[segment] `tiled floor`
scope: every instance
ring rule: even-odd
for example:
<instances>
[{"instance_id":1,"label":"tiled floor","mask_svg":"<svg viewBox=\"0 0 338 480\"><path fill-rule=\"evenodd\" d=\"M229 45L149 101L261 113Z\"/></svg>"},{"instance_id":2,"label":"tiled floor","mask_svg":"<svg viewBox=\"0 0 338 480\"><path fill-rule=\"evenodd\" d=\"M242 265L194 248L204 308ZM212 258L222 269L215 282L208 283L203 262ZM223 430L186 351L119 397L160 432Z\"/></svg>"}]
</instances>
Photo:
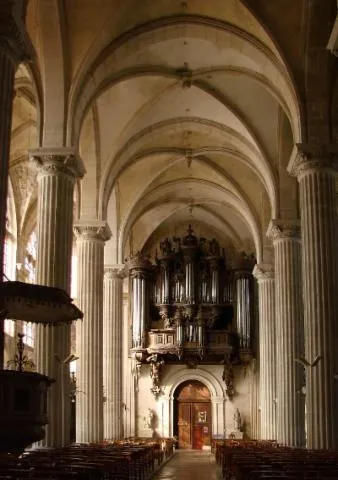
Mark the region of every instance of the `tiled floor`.
<instances>
[{"instance_id":1,"label":"tiled floor","mask_svg":"<svg viewBox=\"0 0 338 480\"><path fill-rule=\"evenodd\" d=\"M220 480L221 478L219 471L215 462L215 456L209 452L194 450L178 450L175 454L172 459L159 470L152 479L153 480Z\"/></svg>"}]
</instances>

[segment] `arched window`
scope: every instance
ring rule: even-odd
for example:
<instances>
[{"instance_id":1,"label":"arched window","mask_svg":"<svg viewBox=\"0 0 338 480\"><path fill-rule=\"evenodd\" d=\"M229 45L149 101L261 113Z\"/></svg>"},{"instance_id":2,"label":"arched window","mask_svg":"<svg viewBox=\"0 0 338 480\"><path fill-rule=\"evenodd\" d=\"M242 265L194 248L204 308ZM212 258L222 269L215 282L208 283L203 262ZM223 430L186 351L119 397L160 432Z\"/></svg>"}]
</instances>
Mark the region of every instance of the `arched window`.
<instances>
[{"instance_id":1,"label":"arched window","mask_svg":"<svg viewBox=\"0 0 338 480\"><path fill-rule=\"evenodd\" d=\"M35 231L33 231L29 238L27 243L24 261L24 267L27 273L27 283L35 283L36 279L36 269L37 247L37 236ZM34 346L34 336L35 338L34 325L31 323L23 322L24 343L29 346L33 348Z\"/></svg>"},{"instance_id":2,"label":"arched window","mask_svg":"<svg viewBox=\"0 0 338 480\"><path fill-rule=\"evenodd\" d=\"M13 196L13 192L9 181L9 185L7 201L6 232L4 244L4 255L3 264L4 280L16 280L16 249L17 245L16 238L16 231L15 210ZM4 330L7 335L14 336L15 334L15 324L13 320L6 319L4 323Z\"/></svg>"}]
</instances>

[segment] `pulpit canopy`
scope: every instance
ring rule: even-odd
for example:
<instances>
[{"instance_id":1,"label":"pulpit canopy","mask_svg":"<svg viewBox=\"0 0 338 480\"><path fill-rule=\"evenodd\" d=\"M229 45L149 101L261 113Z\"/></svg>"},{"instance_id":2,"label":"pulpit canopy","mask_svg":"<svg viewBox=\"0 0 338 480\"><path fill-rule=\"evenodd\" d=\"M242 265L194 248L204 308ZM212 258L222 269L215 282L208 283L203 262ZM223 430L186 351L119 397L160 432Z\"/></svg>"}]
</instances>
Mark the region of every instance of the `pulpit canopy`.
<instances>
[{"instance_id":1,"label":"pulpit canopy","mask_svg":"<svg viewBox=\"0 0 338 480\"><path fill-rule=\"evenodd\" d=\"M51 325L67 324L79 319L83 319L83 314L72 302L72 298L63 290L59 288L26 283L17 281L7 281L0 284L0 314L2 318L9 318L15 320L22 320L38 324Z\"/></svg>"}]
</instances>

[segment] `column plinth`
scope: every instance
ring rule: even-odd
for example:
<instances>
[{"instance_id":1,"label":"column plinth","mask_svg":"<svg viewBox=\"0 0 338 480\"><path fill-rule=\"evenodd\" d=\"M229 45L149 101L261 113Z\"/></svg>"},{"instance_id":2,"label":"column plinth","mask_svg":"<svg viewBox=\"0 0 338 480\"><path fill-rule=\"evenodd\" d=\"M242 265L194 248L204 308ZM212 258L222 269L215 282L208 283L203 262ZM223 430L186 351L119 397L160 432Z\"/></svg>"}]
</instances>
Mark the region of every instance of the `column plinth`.
<instances>
[{"instance_id":1,"label":"column plinth","mask_svg":"<svg viewBox=\"0 0 338 480\"><path fill-rule=\"evenodd\" d=\"M111 265L104 268L104 295L103 328L103 380L105 400L104 405L104 439L116 439L121 438L123 429L123 417L122 413L123 389L122 369L123 353L123 345L122 322L123 314L122 310L123 304L123 279L125 275L125 265Z\"/></svg>"},{"instance_id":2,"label":"column plinth","mask_svg":"<svg viewBox=\"0 0 338 480\"><path fill-rule=\"evenodd\" d=\"M84 320L77 324L76 336L77 352L79 356L76 373L78 393L76 399L76 441L80 443L98 442L103 440L103 321L103 288L104 266L104 245L111 235L108 225L103 221L84 221L75 223L74 228L77 238L78 272L78 301L79 307L84 313Z\"/></svg>"},{"instance_id":3,"label":"column plinth","mask_svg":"<svg viewBox=\"0 0 338 480\"><path fill-rule=\"evenodd\" d=\"M42 149L29 152L38 169L38 214L37 231L38 241L37 264L37 283L42 285L58 287L70 292L71 268L71 259L73 239L73 203L74 185L77 177L81 177L84 172L83 166L81 161L74 151L68 149L60 150ZM35 354L37 371L51 377L56 380L49 392L48 403L48 409L49 423L46 429L45 439L41 441L41 446L56 447L67 445L70 441L70 410L69 377L68 365L62 363L70 353L70 326L66 325L54 327L38 325L36 329L36 341Z\"/></svg>"},{"instance_id":4,"label":"column plinth","mask_svg":"<svg viewBox=\"0 0 338 480\"><path fill-rule=\"evenodd\" d=\"M276 411L276 333L275 310L275 286L274 269L273 265L267 264L257 264L254 269L253 274L257 280L258 284L259 302L259 350L260 372L260 405L261 409L260 422L260 434L262 439L267 440L275 440L277 436Z\"/></svg>"},{"instance_id":5,"label":"column plinth","mask_svg":"<svg viewBox=\"0 0 338 480\"><path fill-rule=\"evenodd\" d=\"M274 220L270 223L268 234L272 236L275 254L275 285L276 325L276 341L278 345L276 352L277 441L282 444L292 446L303 446L305 442L305 412L303 396L299 392L304 382L304 368L295 360L303 355L304 334L301 283L301 252L300 229L299 221L290 221Z\"/></svg>"},{"instance_id":6,"label":"column plinth","mask_svg":"<svg viewBox=\"0 0 338 480\"><path fill-rule=\"evenodd\" d=\"M334 376L337 372L338 362L336 353L338 302L337 217L336 204L336 177L338 169L338 146L311 146L302 144L296 147L288 168L291 174L297 177L299 183L301 220L303 247L302 263L303 267L303 290L305 303L304 308L305 340L306 379L307 443L308 448L318 449L337 448L338 443L337 432L338 423L336 417Z\"/></svg>"}]
</instances>

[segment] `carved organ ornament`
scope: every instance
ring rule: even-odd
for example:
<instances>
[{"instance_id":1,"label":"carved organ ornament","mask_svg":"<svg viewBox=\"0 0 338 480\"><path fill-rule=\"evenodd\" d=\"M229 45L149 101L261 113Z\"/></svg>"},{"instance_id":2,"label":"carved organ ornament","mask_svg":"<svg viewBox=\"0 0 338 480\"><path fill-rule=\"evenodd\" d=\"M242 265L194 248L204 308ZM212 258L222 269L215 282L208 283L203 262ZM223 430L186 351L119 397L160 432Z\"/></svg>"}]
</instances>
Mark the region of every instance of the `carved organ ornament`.
<instances>
[{"instance_id":1,"label":"carved organ ornament","mask_svg":"<svg viewBox=\"0 0 338 480\"><path fill-rule=\"evenodd\" d=\"M164 238L159 245L160 253L156 252L155 263L139 252L128 261L131 291L132 332L131 353L139 366L144 363L149 363L152 382L152 392L156 397L161 393L160 374L165 363L184 363L190 367L199 363L214 364L224 363L224 379L230 398L234 393L232 384L233 364L249 363L252 357L253 307L253 279L252 272L255 262L254 257L243 253L238 256L236 263L230 268L227 264L225 251L215 239L198 238L189 224L186 236L182 237Z\"/></svg>"}]
</instances>

